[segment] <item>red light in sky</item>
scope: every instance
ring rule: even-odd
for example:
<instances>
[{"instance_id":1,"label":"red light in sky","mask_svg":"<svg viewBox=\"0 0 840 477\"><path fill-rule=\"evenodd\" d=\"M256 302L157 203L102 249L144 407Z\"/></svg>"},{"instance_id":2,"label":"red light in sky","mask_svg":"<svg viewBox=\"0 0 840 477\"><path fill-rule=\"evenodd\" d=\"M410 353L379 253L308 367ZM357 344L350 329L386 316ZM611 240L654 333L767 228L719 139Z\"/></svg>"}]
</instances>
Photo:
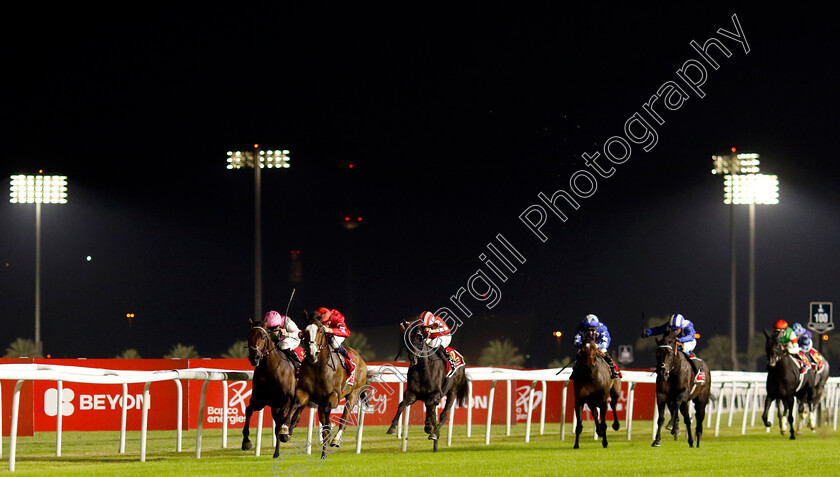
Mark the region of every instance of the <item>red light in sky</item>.
<instances>
[{"instance_id":1,"label":"red light in sky","mask_svg":"<svg viewBox=\"0 0 840 477\"><path fill-rule=\"evenodd\" d=\"M353 164L349 164L349 168L351 169L355 166Z\"/></svg>"},{"instance_id":2,"label":"red light in sky","mask_svg":"<svg viewBox=\"0 0 840 477\"><path fill-rule=\"evenodd\" d=\"M731 152L735 153L736 152L736 148L734 147L732 147L731 150Z\"/></svg>"}]
</instances>

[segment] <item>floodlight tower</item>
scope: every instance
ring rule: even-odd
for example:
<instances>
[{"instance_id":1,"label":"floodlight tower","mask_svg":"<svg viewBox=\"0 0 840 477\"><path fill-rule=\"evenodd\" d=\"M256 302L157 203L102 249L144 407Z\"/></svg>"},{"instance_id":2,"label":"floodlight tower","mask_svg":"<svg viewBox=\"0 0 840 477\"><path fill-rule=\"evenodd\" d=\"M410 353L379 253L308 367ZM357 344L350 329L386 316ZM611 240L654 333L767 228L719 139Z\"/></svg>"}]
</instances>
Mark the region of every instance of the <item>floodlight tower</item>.
<instances>
[{"instance_id":1,"label":"floodlight tower","mask_svg":"<svg viewBox=\"0 0 840 477\"><path fill-rule=\"evenodd\" d=\"M35 343L38 353L43 353L43 345L41 339L41 217L41 204L67 204L67 177L56 175L48 176L39 174L37 175L27 175L21 174L11 176L10 202L17 204L35 204L36 218L36 267L35 290Z\"/></svg>"},{"instance_id":2,"label":"floodlight tower","mask_svg":"<svg viewBox=\"0 0 840 477\"><path fill-rule=\"evenodd\" d=\"M261 168L290 168L289 150L261 150L258 144L254 144L253 150L243 151L227 151L227 169L239 169L243 167L249 167L254 169L255 185L255 222L254 226L255 242L255 255L254 259L255 271L255 301L254 320L262 320L262 278L261 237Z\"/></svg>"},{"instance_id":3,"label":"floodlight tower","mask_svg":"<svg viewBox=\"0 0 840 477\"><path fill-rule=\"evenodd\" d=\"M730 206L730 237L731 271L730 321L732 339L731 348L731 357L734 369L738 369L736 353L736 260L734 214L736 204L749 204L749 282L748 323L748 338L751 340L755 330L755 204L778 204L778 178L774 175L759 174L759 154L753 153L736 154L736 148L732 147L730 155L720 155L712 156L714 167L712 174L724 174L724 203Z\"/></svg>"}]
</instances>

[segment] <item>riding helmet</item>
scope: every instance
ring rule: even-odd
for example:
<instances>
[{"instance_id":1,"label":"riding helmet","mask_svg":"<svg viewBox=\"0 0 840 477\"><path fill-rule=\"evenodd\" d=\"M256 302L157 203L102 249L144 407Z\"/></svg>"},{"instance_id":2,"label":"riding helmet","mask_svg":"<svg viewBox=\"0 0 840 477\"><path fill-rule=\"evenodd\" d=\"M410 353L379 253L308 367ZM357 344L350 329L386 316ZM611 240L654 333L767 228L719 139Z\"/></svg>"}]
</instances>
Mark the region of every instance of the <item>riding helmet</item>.
<instances>
[{"instance_id":1,"label":"riding helmet","mask_svg":"<svg viewBox=\"0 0 840 477\"><path fill-rule=\"evenodd\" d=\"M589 314L585 317L585 321L588 327L593 328L597 328L600 324L600 322L597 316L593 314Z\"/></svg>"},{"instance_id":2,"label":"riding helmet","mask_svg":"<svg viewBox=\"0 0 840 477\"><path fill-rule=\"evenodd\" d=\"M673 314L670 319L670 328L673 330L681 329L685 327L686 323L686 320L683 315L679 314Z\"/></svg>"},{"instance_id":3,"label":"riding helmet","mask_svg":"<svg viewBox=\"0 0 840 477\"><path fill-rule=\"evenodd\" d=\"M278 313L278 312L273 310L266 313L265 318L265 325L270 328L284 325L285 320L287 317Z\"/></svg>"},{"instance_id":4,"label":"riding helmet","mask_svg":"<svg viewBox=\"0 0 840 477\"><path fill-rule=\"evenodd\" d=\"M787 329L788 327L788 323L784 320L779 320L774 324L775 329Z\"/></svg>"}]
</instances>

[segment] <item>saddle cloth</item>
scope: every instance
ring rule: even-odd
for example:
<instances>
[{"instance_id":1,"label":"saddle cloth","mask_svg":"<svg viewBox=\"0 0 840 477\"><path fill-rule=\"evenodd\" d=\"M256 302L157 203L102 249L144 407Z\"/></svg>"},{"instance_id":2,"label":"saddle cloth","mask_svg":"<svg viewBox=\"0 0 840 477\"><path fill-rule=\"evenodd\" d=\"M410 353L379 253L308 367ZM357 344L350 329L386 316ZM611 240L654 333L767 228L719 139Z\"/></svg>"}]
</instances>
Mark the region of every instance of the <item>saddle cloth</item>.
<instances>
[{"instance_id":1,"label":"saddle cloth","mask_svg":"<svg viewBox=\"0 0 840 477\"><path fill-rule=\"evenodd\" d=\"M298 346L298 347L294 349L294 351L300 362L303 362L305 355L305 350L302 348Z\"/></svg>"},{"instance_id":2,"label":"saddle cloth","mask_svg":"<svg viewBox=\"0 0 840 477\"><path fill-rule=\"evenodd\" d=\"M459 352L450 347L446 347L446 351L449 356L454 356L455 366L452 366L452 360L447 360L446 364L447 366L447 377L451 376L458 369L466 365L463 355Z\"/></svg>"}]
</instances>

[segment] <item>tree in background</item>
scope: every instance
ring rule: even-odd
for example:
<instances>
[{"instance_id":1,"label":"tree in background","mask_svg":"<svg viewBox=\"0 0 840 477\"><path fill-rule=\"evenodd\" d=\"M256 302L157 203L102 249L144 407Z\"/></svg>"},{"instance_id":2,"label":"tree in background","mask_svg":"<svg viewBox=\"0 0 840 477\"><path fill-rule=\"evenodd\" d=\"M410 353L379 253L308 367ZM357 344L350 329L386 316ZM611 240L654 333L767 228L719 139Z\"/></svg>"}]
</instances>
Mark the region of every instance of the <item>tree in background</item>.
<instances>
[{"instance_id":1,"label":"tree in background","mask_svg":"<svg viewBox=\"0 0 840 477\"><path fill-rule=\"evenodd\" d=\"M343 343L345 345L357 351L364 361L373 361L375 358L375 352L370 345L367 337L364 333L356 332L352 332Z\"/></svg>"},{"instance_id":2,"label":"tree in background","mask_svg":"<svg viewBox=\"0 0 840 477\"><path fill-rule=\"evenodd\" d=\"M500 366L521 367L525 361L525 356L519 353L519 348L514 345L509 339L505 338L504 340L491 340L488 344L482 351L479 360L479 364L483 366Z\"/></svg>"},{"instance_id":3,"label":"tree in background","mask_svg":"<svg viewBox=\"0 0 840 477\"><path fill-rule=\"evenodd\" d=\"M733 370L733 364L731 358L731 337L726 335L717 335L705 340L705 346L701 347L703 343L702 341L697 344L699 349L695 351L699 358L704 360L708 365L710 369ZM755 333L747 349L737 354L738 363L752 371L759 367L758 362L764 358L765 354L765 335Z\"/></svg>"},{"instance_id":4,"label":"tree in background","mask_svg":"<svg viewBox=\"0 0 840 477\"><path fill-rule=\"evenodd\" d=\"M39 352L34 340L30 339L18 338L10 344L6 351L5 358L21 358L25 357L32 358L43 358L43 355Z\"/></svg>"},{"instance_id":5,"label":"tree in background","mask_svg":"<svg viewBox=\"0 0 840 477\"><path fill-rule=\"evenodd\" d=\"M188 346L178 343L171 348L168 354L164 355L164 359L197 359L201 357L198 354L193 345Z\"/></svg>"},{"instance_id":6,"label":"tree in background","mask_svg":"<svg viewBox=\"0 0 840 477\"><path fill-rule=\"evenodd\" d=\"M126 349L121 353L116 356L115 355L115 359L141 359L141 357L139 353L136 349Z\"/></svg>"},{"instance_id":7,"label":"tree in background","mask_svg":"<svg viewBox=\"0 0 840 477\"><path fill-rule=\"evenodd\" d=\"M249 354L247 340L239 340L234 342L227 351L221 355L222 358L233 359L248 358Z\"/></svg>"}]
</instances>

